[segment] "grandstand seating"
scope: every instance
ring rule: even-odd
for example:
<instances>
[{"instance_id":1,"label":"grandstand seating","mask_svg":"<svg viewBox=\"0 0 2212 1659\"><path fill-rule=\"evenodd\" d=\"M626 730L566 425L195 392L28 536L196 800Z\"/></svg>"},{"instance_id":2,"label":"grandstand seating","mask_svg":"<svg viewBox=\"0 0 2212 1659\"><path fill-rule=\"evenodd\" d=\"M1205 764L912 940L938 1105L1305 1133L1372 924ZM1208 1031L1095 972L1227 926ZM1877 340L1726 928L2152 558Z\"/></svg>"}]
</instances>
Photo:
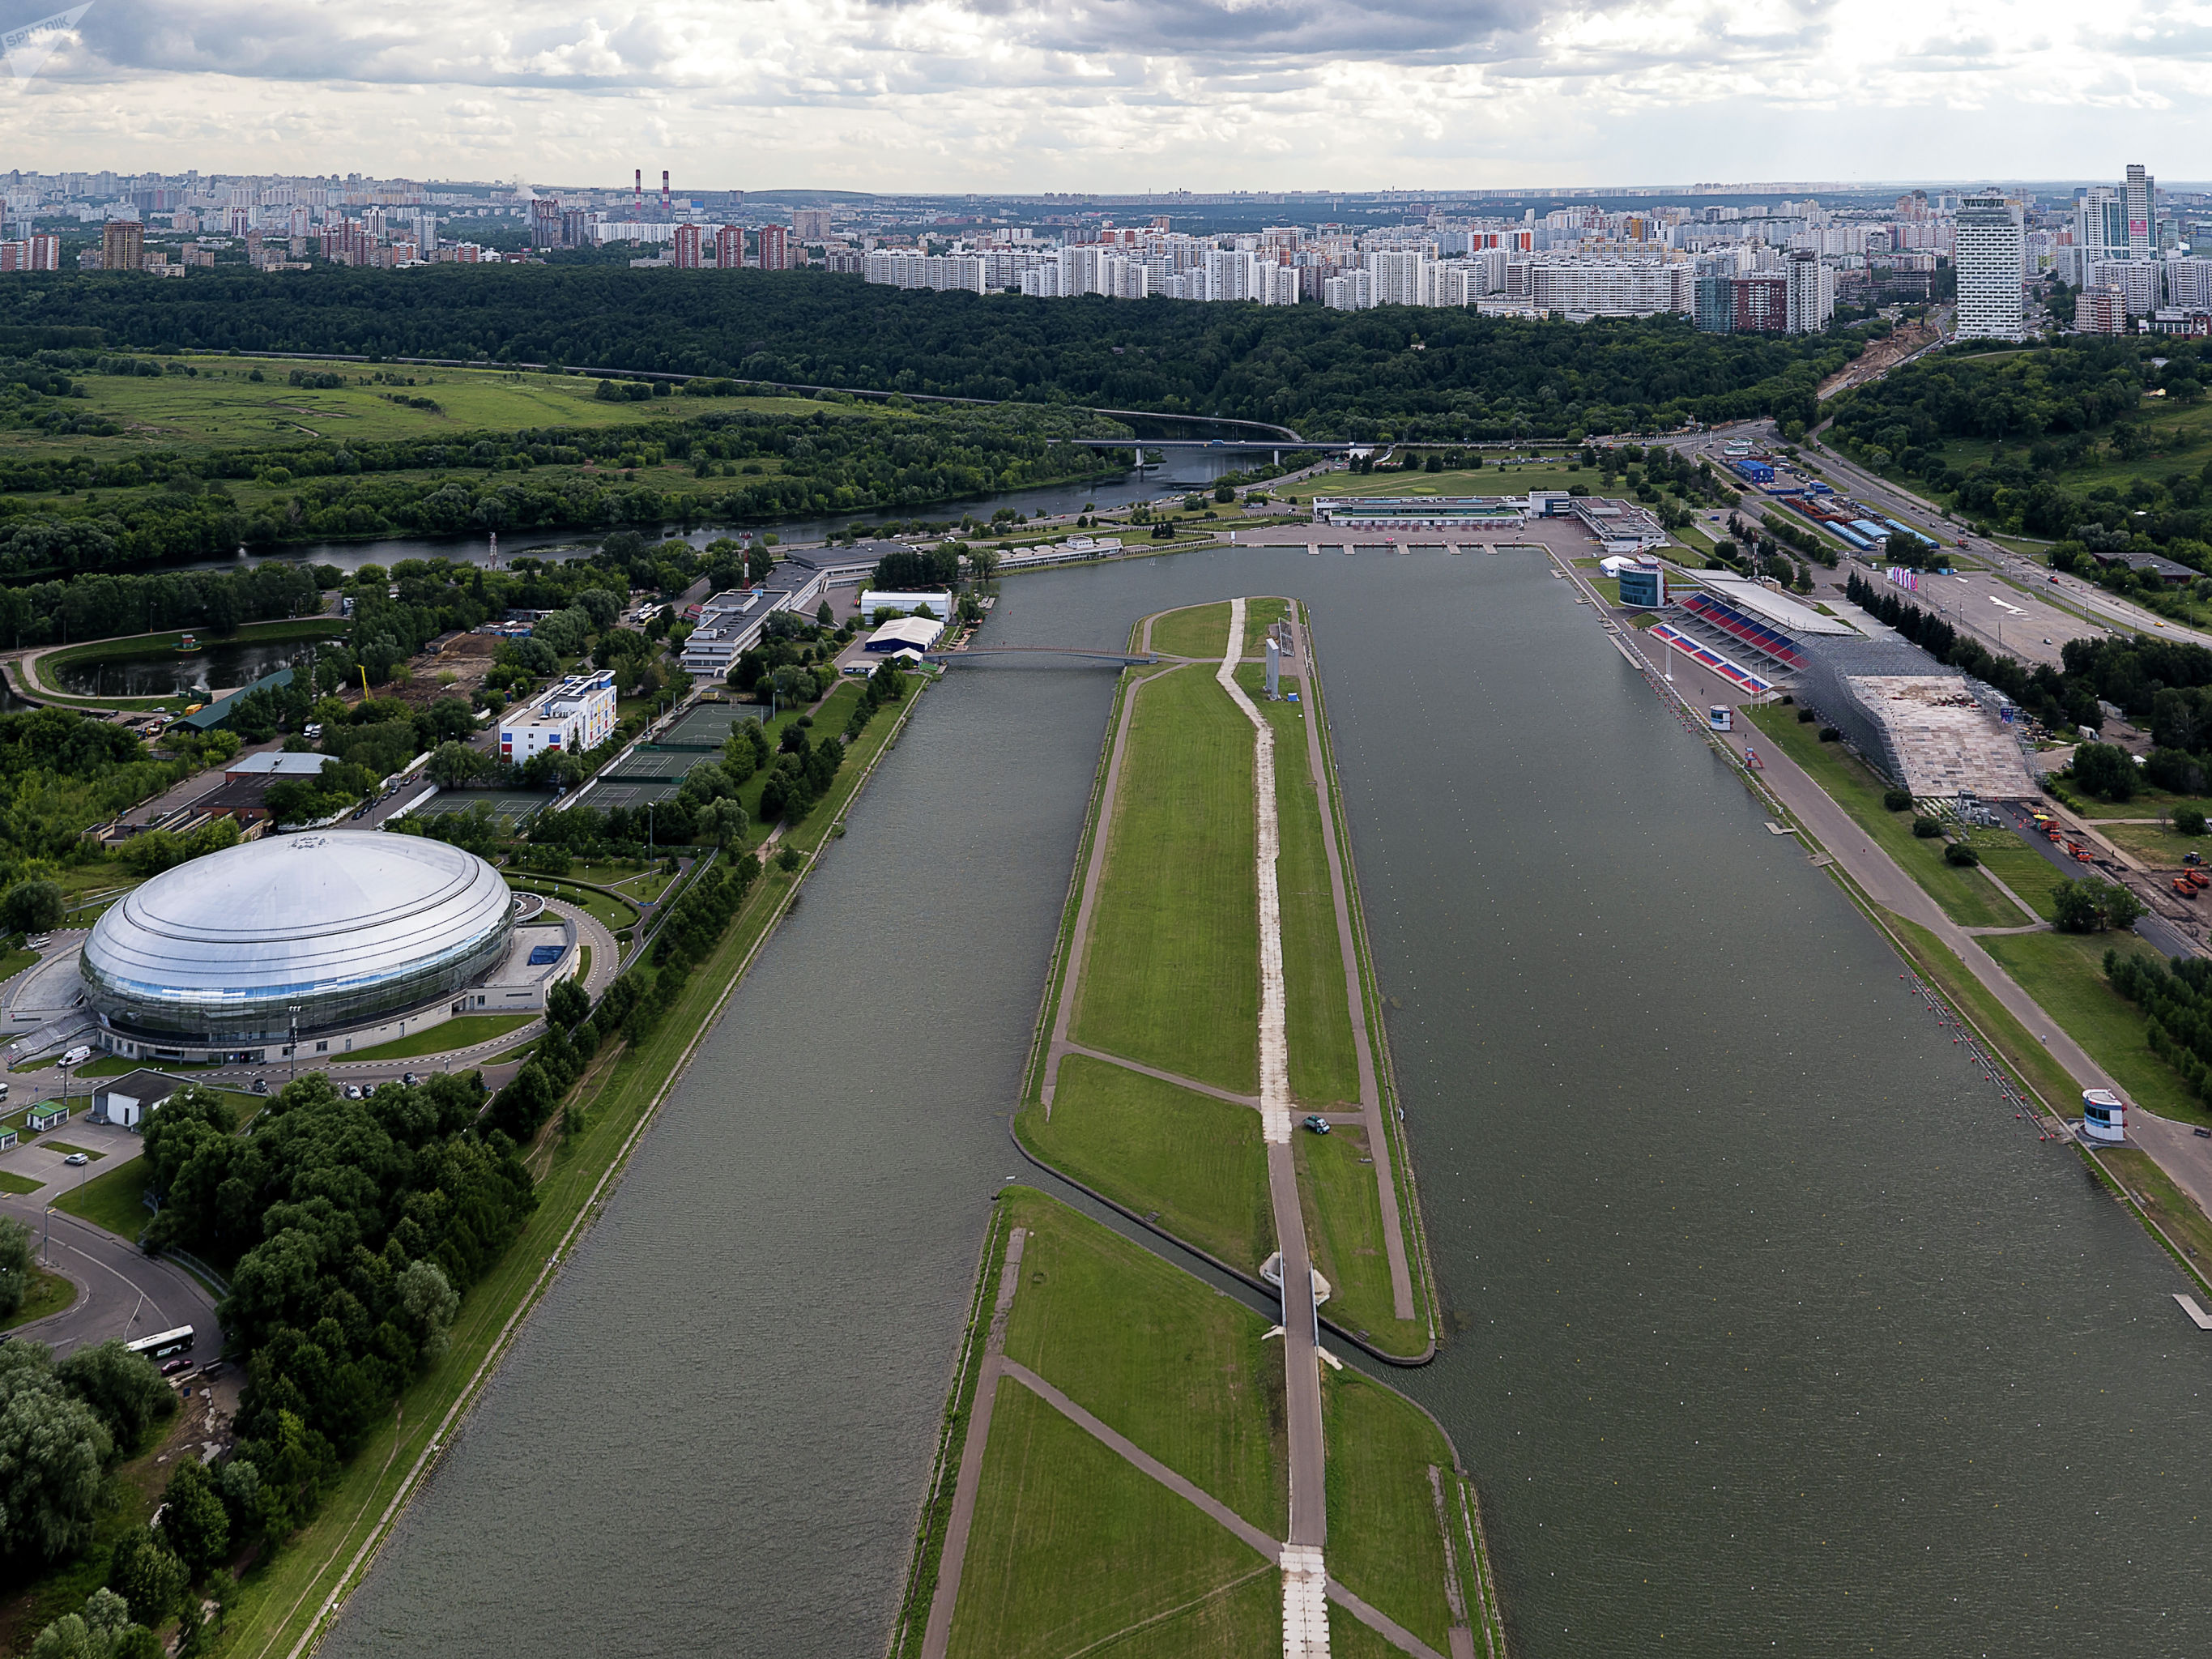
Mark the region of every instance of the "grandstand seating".
<instances>
[{"instance_id":1,"label":"grandstand seating","mask_svg":"<svg viewBox=\"0 0 2212 1659\"><path fill-rule=\"evenodd\" d=\"M1694 617L1773 659L1795 669L1804 666L1805 658L1789 635L1765 622L1755 619L1723 599L1708 593L1691 592L1679 600L1682 608Z\"/></svg>"},{"instance_id":2,"label":"grandstand seating","mask_svg":"<svg viewBox=\"0 0 2212 1659\"><path fill-rule=\"evenodd\" d=\"M1667 624L1659 623L1650 629L1650 636L1678 651L1744 690L1758 696L1771 689L1771 683L1734 662L1691 636Z\"/></svg>"}]
</instances>

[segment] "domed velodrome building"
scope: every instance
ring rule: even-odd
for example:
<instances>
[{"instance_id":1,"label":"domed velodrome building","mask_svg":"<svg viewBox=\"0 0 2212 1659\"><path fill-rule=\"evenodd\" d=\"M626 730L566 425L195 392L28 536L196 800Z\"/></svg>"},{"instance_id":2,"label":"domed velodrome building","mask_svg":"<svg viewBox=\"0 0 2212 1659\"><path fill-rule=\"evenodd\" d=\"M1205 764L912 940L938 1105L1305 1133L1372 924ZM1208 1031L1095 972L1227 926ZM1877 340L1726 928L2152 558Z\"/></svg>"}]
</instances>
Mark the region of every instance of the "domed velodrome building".
<instances>
[{"instance_id":1,"label":"domed velodrome building","mask_svg":"<svg viewBox=\"0 0 2212 1659\"><path fill-rule=\"evenodd\" d=\"M300 1060L337 1054L400 1036L488 1003L480 987L507 961L516 925L516 903L505 882L485 860L428 837L337 830L253 841L173 868L138 887L102 914L83 948L79 970L106 1048L128 1057L262 1064L298 1051Z\"/></svg>"}]
</instances>

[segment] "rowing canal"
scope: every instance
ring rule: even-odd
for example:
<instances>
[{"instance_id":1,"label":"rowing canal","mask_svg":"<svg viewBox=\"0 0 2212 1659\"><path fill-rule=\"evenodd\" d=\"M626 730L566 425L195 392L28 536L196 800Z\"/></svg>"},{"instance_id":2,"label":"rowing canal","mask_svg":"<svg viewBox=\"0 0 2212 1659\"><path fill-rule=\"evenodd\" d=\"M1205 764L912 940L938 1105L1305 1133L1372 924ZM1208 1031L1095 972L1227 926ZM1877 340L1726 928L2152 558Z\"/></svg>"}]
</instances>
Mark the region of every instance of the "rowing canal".
<instances>
[{"instance_id":1,"label":"rowing canal","mask_svg":"<svg viewBox=\"0 0 2212 1659\"><path fill-rule=\"evenodd\" d=\"M1393 1040L1451 1331L1436 1364L1395 1378L1439 1414L1481 1483L1519 1659L1683 1652L2174 1655L2212 1644L2212 1588L2203 1577L2212 1349L2174 1307L2179 1274L2062 1150L2038 1144L1911 997L1887 946L1626 665L1537 553L1333 556L1248 548L1009 579L984 642L1116 646L1140 613L1243 593L1294 592L1311 604ZM327 1653L878 1655L886 1638L991 1191L1020 1169L1001 1117L1016 1089L1111 692L1109 672L1035 665L957 670L931 696L639 1152L632 1168L324 1650Z\"/></svg>"}]
</instances>

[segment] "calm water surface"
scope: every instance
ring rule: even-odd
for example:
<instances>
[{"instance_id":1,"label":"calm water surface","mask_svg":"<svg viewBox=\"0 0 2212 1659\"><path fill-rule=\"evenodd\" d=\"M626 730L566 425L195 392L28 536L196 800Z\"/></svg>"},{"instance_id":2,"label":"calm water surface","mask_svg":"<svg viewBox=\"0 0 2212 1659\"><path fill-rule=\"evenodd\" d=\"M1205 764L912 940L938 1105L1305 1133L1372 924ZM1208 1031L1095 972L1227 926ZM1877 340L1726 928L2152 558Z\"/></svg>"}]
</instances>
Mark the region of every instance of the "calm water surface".
<instances>
[{"instance_id":1,"label":"calm water surface","mask_svg":"<svg viewBox=\"0 0 2212 1659\"><path fill-rule=\"evenodd\" d=\"M50 671L64 690L82 696L162 696L199 690L236 689L295 661L306 661L307 647L303 641L213 641L203 635L203 649L193 654L163 650L139 656L88 661L63 661Z\"/></svg>"},{"instance_id":2,"label":"calm water surface","mask_svg":"<svg viewBox=\"0 0 2212 1659\"><path fill-rule=\"evenodd\" d=\"M2212 1591L2194 1564L2206 1507L2207 1347L2169 1299L2179 1275L2069 1158L2026 1133L1905 993L1894 959L1831 884L1656 702L1535 556L1341 557L1229 550L1011 580L989 628L1000 642L1118 644L1138 614L1244 592L1293 592L1313 605L1358 861L1453 1338L1435 1366L1397 1379L1443 1418L1481 1483L1519 1656L1690 1653L2182 1654L2212 1643ZM741 989L611 1201L325 1650L333 1654L879 1654L897 1592L991 1190L1018 1168L1000 1116L1017 1085L1111 689L1103 673L1035 667L956 672L889 758L801 905Z\"/></svg>"}]
</instances>

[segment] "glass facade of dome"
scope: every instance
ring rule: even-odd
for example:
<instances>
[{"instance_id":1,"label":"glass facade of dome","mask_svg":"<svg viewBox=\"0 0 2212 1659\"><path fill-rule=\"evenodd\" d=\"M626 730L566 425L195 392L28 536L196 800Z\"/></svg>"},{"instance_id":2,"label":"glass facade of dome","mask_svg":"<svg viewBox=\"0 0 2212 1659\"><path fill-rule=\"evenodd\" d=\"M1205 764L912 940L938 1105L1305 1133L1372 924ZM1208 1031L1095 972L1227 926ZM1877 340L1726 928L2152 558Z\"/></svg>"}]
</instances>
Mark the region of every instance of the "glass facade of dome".
<instances>
[{"instance_id":1,"label":"glass facade of dome","mask_svg":"<svg viewBox=\"0 0 2212 1659\"><path fill-rule=\"evenodd\" d=\"M254 841L173 868L134 890L101 915L83 950L81 969L89 1005L111 1030L169 1044L236 1044L364 1024L454 994L503 960L514 923L512 894L493 867L468 852L423 836L340 830Z\"/></svg>"}]
</instances>

